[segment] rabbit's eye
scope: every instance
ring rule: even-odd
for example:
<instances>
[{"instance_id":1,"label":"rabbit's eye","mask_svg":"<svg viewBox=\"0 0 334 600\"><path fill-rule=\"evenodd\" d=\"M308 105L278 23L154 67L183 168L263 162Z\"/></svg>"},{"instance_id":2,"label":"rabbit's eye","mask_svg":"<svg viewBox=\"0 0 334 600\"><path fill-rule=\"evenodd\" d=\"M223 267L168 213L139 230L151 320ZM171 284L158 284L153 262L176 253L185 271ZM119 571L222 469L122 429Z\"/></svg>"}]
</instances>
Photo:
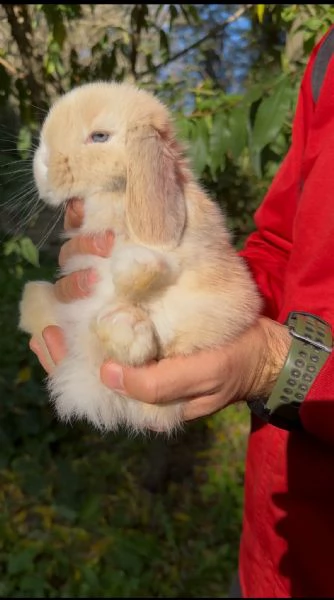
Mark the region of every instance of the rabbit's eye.
<instances>
[{"instance_id":1,"label":"rabbit's eye","mask_svg":"<svg viewBox=\"0 0 334 600\"><path fill-rule=\"evenodd\" d=\"M89 136L88 141L90 143L103 143L108 141L110 137L110 134L105 132L94 132Z\"/></svg>"}]
</instances>

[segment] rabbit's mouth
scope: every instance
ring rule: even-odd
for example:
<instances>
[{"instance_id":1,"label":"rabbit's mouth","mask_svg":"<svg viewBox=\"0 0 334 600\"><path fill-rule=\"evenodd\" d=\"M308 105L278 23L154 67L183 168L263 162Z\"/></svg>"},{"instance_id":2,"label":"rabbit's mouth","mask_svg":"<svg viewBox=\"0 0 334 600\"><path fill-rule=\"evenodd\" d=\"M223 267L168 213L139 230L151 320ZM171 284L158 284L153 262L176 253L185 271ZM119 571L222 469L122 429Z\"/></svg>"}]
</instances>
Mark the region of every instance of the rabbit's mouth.
<instances>
[{"instance_id":1,"label":"rabbit's mouth","mask_svg":"<svg viewBox=\"0 0 334 600\"><path fill-rule=\"evenodd\" d=\"M50 154L47 146L42 140L35 153L33 164L33 172L36 185L40 198L47 204L54 207L58 207L65 204L70 198L76 196L73 192L74 179L68 158L59 152Z\"/></svg>"},{"instance_id":2,"label":"rabbit's mouth","mask_svg":"<svg viewBox=\"0 0 334 600\"><path fill-rule=\"evenodd\" d=\"M55 193L53 190L49 189L41 191L40 192L40 198L44 203L48 205L56 208L62 206L66 209L67 204L70 200L70 196L68 199L65 197Z\"/></svg>"}]
</instances>

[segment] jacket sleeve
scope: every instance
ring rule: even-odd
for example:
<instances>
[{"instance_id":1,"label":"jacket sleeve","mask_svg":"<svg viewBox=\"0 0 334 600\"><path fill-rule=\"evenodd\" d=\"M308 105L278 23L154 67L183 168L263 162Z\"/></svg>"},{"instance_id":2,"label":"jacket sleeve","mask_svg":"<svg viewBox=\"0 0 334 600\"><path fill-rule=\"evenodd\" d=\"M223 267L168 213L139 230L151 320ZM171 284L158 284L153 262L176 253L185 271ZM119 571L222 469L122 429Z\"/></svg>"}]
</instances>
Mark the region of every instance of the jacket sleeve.
<instances>
[{"instance_id":1,"label":"jacket sleeve","mask_svg":"<svg viewBox=\"0 0 334 600\"><path fill-rule=\"evenodd\" d=\"M292 141L289 151L279 169L263 201L254 216L255 230L248 238L244 248L240 253L247 262L264 300L263 314L274 319L278 318L283 301L286 272L292 248L294 224L302 182L302 168L303 156L314 112L314 104L311 91L311 77L312 69L320 44L313 51L307 65L300 89L292 131Z\"/></svg>"},{"instance_id":2,"label":"jacket sleeve","mask_svg":"<svg viewBox=\"0 0 334 600\"><path fill-rule=\"evenodd\" d=\"M256 230L248 239L241 253L251 270L265 301L263 314L284 323L290 311L301 310L316 314L328 321L334 329L334 95L334 57L329 64L320 96L315 107L312 96L311 77L314 61L322 41L312 52L301 86L293 128L292 144L262 204L255 215ZM301 416L305 429L323 441L334 444L334 352L317 377L301 408Z\"/></svg>"}]
</instances>

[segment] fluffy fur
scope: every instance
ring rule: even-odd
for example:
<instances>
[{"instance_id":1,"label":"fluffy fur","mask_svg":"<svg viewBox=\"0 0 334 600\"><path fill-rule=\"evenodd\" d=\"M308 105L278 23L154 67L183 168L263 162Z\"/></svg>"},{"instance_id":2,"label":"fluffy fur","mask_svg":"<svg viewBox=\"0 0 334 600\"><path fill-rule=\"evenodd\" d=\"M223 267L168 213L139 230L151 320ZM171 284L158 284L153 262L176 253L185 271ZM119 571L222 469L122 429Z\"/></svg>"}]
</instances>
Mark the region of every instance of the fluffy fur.
<instances>
[{"instance_id":1,"label":"fluffy fur","mask_svg":"<svg viewBox=\"0 0 334 600\"><path fill-rule=\"evenodd\" d=\"M39 193L46 203L58 206L75 196L83 198L85 203L85 219L80 231L74 231L69 235L102 233L111 228L116 236L111 257L77 256L69 260L62 270L62 275L88 267L94 267L100 276L92 297L62 305L55 300L51 283L30 281L25 287L20 306L20 328L42 340L41 331L49 324L60 325L65 333L69 353L48 379L50 394L61 419L83 418L104 430L117 429L121 424L137 432L154 427L169 433L182 424L182 403L165 406L149 405L107 389L100 381L99 370L103 360L109 357L124 364L139 365L153 359L189 353L229 342L254 322L260 311L260 298L246 266L233 248L222 212L198 184L187 162L184 151L175 137L169 111L156 97L129 84L101 82L81 86L59 98L51 108L42 128L39 145L34 158L34 174ZM93 132L107 133L111 137L102 143L92 143Z\"/></svg>"}]
</instances>

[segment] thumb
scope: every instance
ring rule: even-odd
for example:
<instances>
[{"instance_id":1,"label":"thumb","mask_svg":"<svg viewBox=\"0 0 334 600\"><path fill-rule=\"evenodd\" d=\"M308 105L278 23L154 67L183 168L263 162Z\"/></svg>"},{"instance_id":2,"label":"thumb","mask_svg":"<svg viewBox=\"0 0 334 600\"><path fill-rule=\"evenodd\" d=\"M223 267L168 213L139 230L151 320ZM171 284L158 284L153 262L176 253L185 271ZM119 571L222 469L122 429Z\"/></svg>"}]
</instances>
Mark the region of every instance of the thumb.
<instances>
[{"instance_id":1,"label":"thumb","mask_svg":"<svg viewBox=\"0 0 334 600\"><path fill-rule=\"evenodd\" d=\"M100 373L102 382L108 387L144 402L154 404L159 404L184 400L199 395L211 393L219 384L222 372L222 358L217 351L206 351L187 356L181 356L154 361L141 367L127 367L108 360L102 365Z\"/></svg>"},{"instance_id":2,"label":"thumb","mask_svg":"<svg viewBox=\"0 0 334 600\"><path fill-rule=\"evenodd\" d=\"M157 386L156 382L157 362L150 363L144 366L138 367L127 367L111 361L107 361L102 366L100 372L101 379L104 384L111 389L141 401L151 403L158 402Z\"/></svg>"}]
</instances>

